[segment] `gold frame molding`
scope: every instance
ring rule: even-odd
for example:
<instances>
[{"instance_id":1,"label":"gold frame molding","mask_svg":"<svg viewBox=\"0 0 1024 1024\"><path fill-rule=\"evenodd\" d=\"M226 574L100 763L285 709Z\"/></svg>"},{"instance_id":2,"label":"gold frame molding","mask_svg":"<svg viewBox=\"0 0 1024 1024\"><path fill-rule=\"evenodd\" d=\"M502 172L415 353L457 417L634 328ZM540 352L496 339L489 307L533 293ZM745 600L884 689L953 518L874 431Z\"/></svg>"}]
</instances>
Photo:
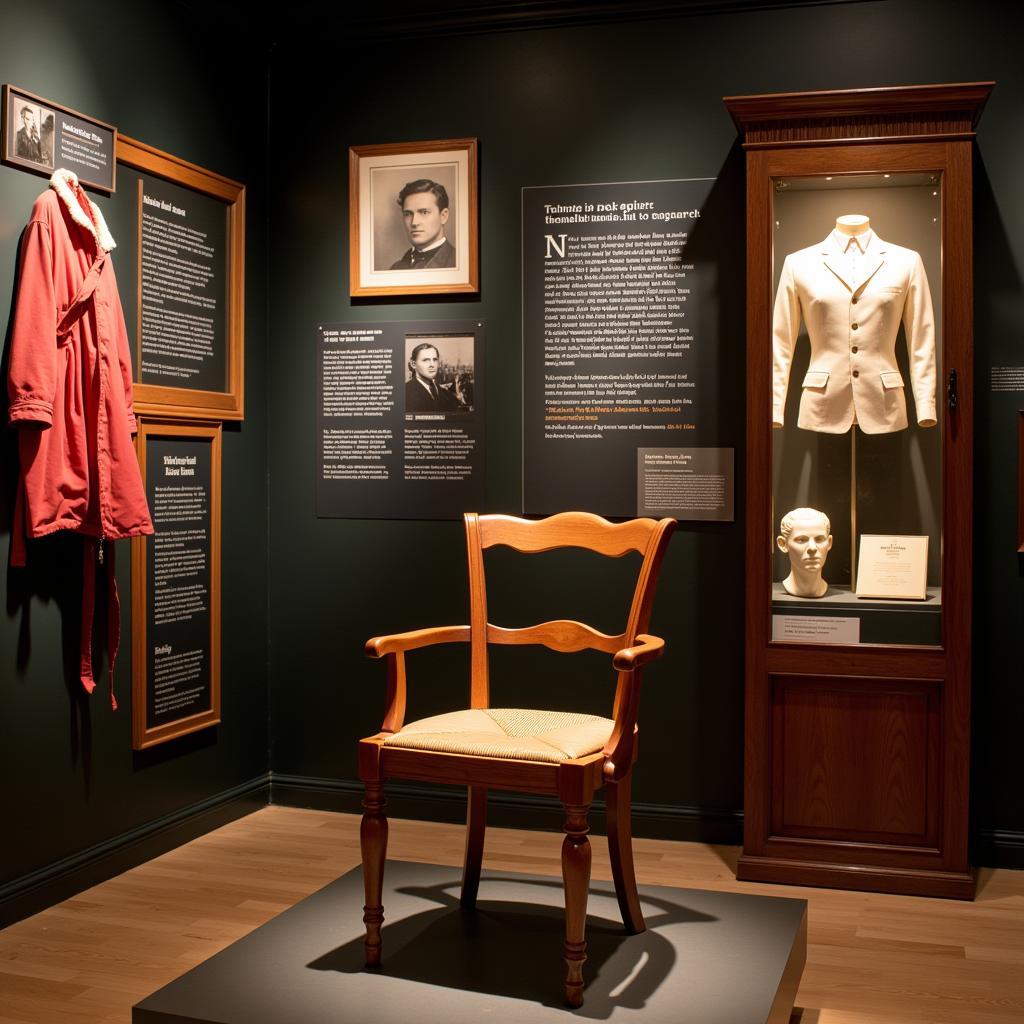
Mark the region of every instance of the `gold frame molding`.
<instances>
[{"instance_id":1,"label":"gold frame molding","mask_svg":"<svg viewBox=\"0 0 1024 1024\"><path fill-rule=\"evenodd\" d=\"M210 524L210 636L209 640L211 709L151 728L147 728L147 642L148 630L147 583L147 536L132 538L132 748L141 750L219 723L221 719L221 533L222 427L220 423L204 423L166 418L144 417L139 420L136 451L145 485L147 440L151 437L174 437L195 440L208 439L211 445Z\"/></svg>"},{"instance_id":2,"label":"gold frame molding","mask_svg":"<svg viewBox=\"0 0 1024 1024\"><path fill-rule=\"evenodd\" d=\"M228 279L226 283L226 300L227 390L215 392L141 383L137 379L134 384L134 403L136 411L143 414L202 420L243 420L244 410L245 185L122 135L117 138L117 160L127 166L224 202L228 213ZM140 216L137 231L138 257L136 271L138 306L136 313L136 368L139 363L138 353L141 342L141 312L142 296L141 273L142 253Z\"/></svg>"}]
</instances>

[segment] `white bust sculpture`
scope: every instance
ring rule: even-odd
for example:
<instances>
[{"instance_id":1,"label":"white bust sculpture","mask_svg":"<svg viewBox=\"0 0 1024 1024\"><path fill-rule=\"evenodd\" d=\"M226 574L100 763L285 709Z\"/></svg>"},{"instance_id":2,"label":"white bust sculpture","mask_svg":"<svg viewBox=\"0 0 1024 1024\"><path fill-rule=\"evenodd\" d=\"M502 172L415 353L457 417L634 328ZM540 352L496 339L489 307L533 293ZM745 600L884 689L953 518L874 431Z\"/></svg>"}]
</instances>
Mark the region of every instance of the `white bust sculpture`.
<instances>
[{"instance_id":1,"label":"white bust sculpture","mask_svg":"<svg viewBox=\"0 0 1024 1024\"><path fill-rule=\"evenodd\" d=\"M833 542L828 517L820 511L809 508L796 508L782 518L777 544L781 551L788 554L792 571L783 581L784 589L791 595L804 598L816 598L824 596L829 586L822 576L824 565Z\"/></svg>"}]
</instances>

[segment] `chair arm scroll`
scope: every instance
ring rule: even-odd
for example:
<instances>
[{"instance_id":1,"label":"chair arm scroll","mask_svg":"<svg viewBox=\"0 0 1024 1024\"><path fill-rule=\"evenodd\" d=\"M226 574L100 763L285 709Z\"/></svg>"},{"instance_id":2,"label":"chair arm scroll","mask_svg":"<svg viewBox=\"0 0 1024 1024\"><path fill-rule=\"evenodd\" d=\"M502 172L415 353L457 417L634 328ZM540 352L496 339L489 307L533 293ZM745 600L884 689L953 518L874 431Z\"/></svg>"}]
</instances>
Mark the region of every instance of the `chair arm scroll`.
<instances>
[{"instance_id":1,"label":"chair arm scroll","mask_svg":"<svg viewBox=\"0 0 1024 1024\"><path fill-rule=\"evenodd\" d=\"M620 650L613 657L613 665L617 670L625 672L635 671L651 661L661 657L664 650L664 640L656 636L645 634L639 634L636 638L638 642L635 646Z\"/></svg>"},{"instance_id":2,"label":"chair arm scroll","mask_svg":"<svg viewBox=\"0 0 1024 1024\"><path fill-rule=\"evenodd\" d=\"M366 656L377 659L386 656L386 710L381 731L387 733L399 732L403 726L406 707L406 675L404 655L406 651L448 642L467 642L470 638L470 627L461 625L428 628L402 633L372 638L365 643Z\"/></svg>"},{"instance_id":3,"label":"chair arm scroll","mask_svg":"<svg viewBox=\"0 0 1024 1024\"><path fill-rule=\"evenodd\" d=\"M426 628L402 633L371 638L365 645L365 653L372 658L379 658L389 654L411 650L442 643L459 642L468 642L470 638L470 627L465 625Z\"/></svg>"}]
</instances>

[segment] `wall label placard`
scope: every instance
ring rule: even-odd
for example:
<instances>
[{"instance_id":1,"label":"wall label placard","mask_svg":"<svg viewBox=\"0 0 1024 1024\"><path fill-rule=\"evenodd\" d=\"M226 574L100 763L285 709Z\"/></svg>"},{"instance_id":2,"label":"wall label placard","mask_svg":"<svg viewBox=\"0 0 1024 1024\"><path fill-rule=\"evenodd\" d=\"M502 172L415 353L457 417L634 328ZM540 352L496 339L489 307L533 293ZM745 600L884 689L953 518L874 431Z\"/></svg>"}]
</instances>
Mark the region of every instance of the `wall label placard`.
<instances>
[{"instance_id":1,"label":"wall label placard","mask_svg":"<svg viewBox=\"0 0 1024 1024\"><path fill-rule=\"evenodd\" d=\"M141 749L220 722L220 426L161 424L145 420L140 424L138 448L155 533L133 541L133 747Z\"/></svg>"},{"instance_id":2,"label":"wall label placard","mask_svg":"<svg viewBox=\"0 0 1024 1024\"><path fill-rule=\"evenodd\" d=\"M322 324L318 330L318 447L317 516L324 517L432 519L460 519L465 511L480 507L483 499L484 420L483 409L483 322L475 320Z\"/></svg>"},{"instance_id":3,"label":"wall label placard","mask_svg":"<svg viewBox=\"0 0 1024 1024\"><path fill-rule=\"evenodd\" d=\"M772 640L779 642L794 642L848 644L860 644L860 619L856 617L841 616L833 617L825 616L773 614L772 619Z\"/></svg>"},{"instance_id":4,"label":"wall label placard","mask_svg":"<svg viewBox=\"0 0 1024 1024\"><path fill-rule=\"evenodd\" d=\"M925 535L878 535L864 534L860 538L856 593L859 598L891 598L923 601L927 599L927 570L929 538Z\"/></svg>"},{"instance_id":5,"label":"wall label placard","mask_svg":"<svg viewBox=\"0 0 1024 1024\"><path fill-rule=\"evenodd\" d=\"M2 157L5 164L49 177L57 167L73 172L82 184L111 194L115 193L117 132L115 127L6 83L3 87L2 116Z\"/></svg>"},{"instance_id":6,"label":"wall label placard","mask_svg":"<svg viewBox=\"0 0 1024 1024\"><path fill-rule=\"evenodd\" d=\"M714 521L734 521L734 450L730 448L640 448L637 452L637 515L656 518L671 517L681 520Z\"/></svg>"},{"instance_id":7,"label":"wall label placard","mask_svg":"<svg viewBox=\"0 0 1024 1024\"><path fill-rule=\"evenodd\" d=\"M714 252L717 242L702 246L702 238L716 229L702 220L714 178L523 188L524 511L536 514L580 507L607 515L632 516L642 502L637 490L637 453L640 448L682 441L690 445L716 442L717 346L716 261L701 254Z\"/></svg>"}]
</instances>

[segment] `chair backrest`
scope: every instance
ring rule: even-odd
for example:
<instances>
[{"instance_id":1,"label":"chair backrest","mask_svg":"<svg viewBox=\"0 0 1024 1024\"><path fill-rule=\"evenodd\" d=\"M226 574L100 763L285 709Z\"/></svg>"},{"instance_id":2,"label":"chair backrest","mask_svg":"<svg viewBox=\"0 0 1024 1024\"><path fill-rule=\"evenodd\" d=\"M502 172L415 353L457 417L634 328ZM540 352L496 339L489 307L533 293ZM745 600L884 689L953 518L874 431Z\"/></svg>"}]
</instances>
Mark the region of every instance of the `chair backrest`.
<instances>
[{"instance_id":1,"label":"chair backrest","mask_svg":"<svg viewBox=\"0 0 1024 1024\"><path fill-rule=\"evenodd\" d=\"M637 635L647 632L659 569L676 520L635 519L617 525L589 512L569 512L534 521L503 515L465 514L470 593L471 633L471 708L489 707L488 644L540 644L562 653L593 649L612 654L635 643ZM513 630L489 624L488 619L483 551L502 544L526 555L570 547L579 548L617 559L634 550L643 556L626 625L621 635L607 635L581 622L559 619ZM616 708L622 698L624 680L621 673L616 693Z\"/></svg>"}]
</instances>

